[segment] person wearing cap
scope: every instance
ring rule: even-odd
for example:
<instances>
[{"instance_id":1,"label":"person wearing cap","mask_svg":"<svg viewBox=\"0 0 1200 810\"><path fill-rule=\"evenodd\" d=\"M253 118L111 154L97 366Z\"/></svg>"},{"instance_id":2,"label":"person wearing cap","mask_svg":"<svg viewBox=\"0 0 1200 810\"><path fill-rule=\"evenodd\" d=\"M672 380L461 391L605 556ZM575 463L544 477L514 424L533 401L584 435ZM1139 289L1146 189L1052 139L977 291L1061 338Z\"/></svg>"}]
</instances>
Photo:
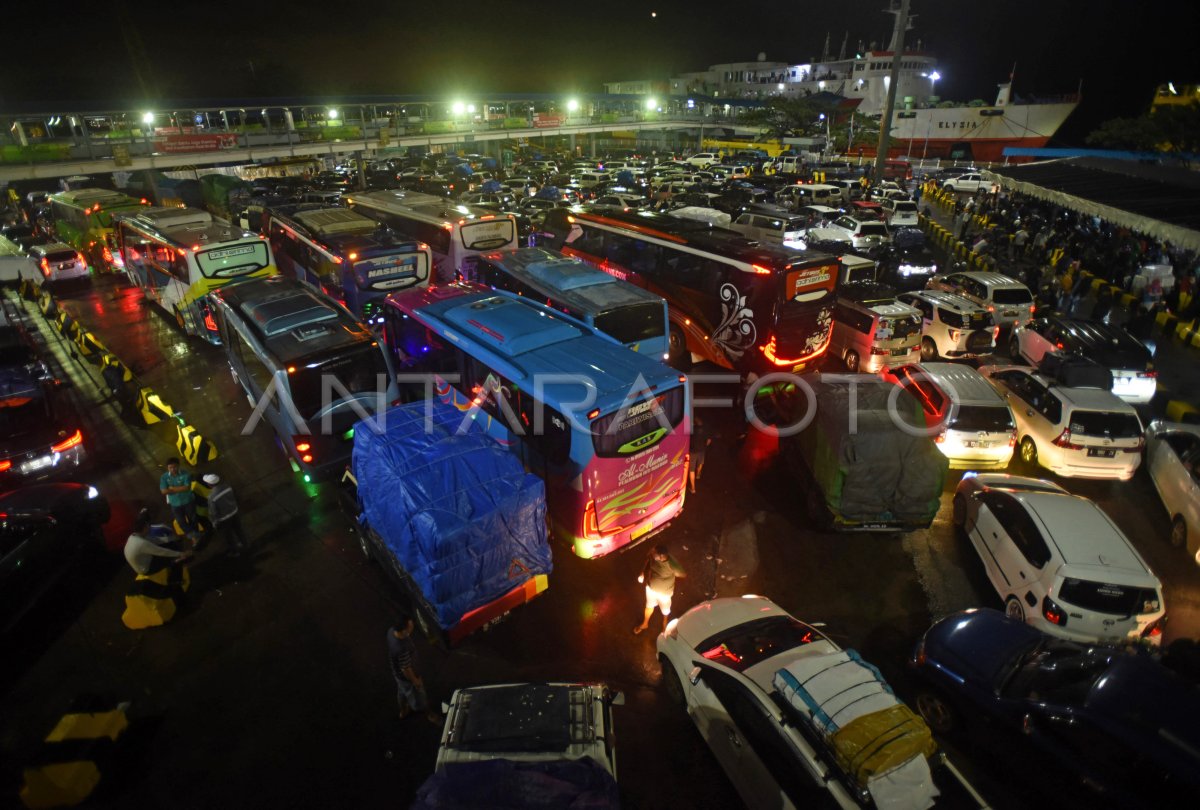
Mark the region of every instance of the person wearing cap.
<instances>
[{"instance_id":1,"label":"person wearing cap","mask_svg":"<svg viewBox=\"0 0 1200 810\"><path fill-rule=\"evenodd\" d=\"M229 547L228 554L233 557L238 557L247 549L248 545L240 520L236 498L230 485L222 481L219 475L210 473L203 476L202 480L204 484L211 488L208 498L208 519L212 526L214 536L224 536Z\"/></svg>"}]
</instances>

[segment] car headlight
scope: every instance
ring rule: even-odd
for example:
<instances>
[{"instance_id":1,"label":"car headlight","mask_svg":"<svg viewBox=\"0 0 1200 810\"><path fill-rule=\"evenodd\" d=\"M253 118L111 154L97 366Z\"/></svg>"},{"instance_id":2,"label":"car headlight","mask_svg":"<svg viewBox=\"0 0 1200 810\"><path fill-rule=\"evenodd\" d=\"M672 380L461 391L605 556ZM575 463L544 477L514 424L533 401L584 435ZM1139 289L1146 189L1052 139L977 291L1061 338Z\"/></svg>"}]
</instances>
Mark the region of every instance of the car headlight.
<instances>
[{"instance_id":1,"label":"car headlight","mask_svg":"<svg viewBox=\"0 0 1200 810\"><path fill-rule=\"evenodd\" d=\"M667 624L663 632L663 635L668 638L675 638L677 635L677 629L678 619L671 619Z\"/></svg>"},{"instance_id":2,"label":"car headlight","mask_svg":"<svg viewBox=\"0 0 1200 810\"><path fill-rule=\"evenodd\" d=\"M93 486L89 486L87 490L87 500L95 499L99 497L99 491Z\"/></svg>"}]
</instances>

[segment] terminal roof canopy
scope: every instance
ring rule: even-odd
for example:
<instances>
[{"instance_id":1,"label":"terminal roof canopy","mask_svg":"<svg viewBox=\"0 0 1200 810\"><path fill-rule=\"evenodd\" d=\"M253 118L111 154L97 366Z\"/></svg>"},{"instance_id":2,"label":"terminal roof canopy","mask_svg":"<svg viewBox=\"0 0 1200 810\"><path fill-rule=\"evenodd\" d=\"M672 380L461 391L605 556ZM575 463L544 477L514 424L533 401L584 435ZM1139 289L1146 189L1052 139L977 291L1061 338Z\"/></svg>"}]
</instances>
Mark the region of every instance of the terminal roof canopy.
<instances>
[{"instance_id":1,"label":"terminal roof canopy","mask_svg":"<svg viewBox=\"0 0 1200 810\"><path fill-rule=\"evenodd\" d=\"M1187 249L1200 250L1200 175L1180 168L1087 157L1073 158L997 168L992 171L1003 187L1056 203L1066 208L1095 216Z\"/></svg>"}]
</instances>

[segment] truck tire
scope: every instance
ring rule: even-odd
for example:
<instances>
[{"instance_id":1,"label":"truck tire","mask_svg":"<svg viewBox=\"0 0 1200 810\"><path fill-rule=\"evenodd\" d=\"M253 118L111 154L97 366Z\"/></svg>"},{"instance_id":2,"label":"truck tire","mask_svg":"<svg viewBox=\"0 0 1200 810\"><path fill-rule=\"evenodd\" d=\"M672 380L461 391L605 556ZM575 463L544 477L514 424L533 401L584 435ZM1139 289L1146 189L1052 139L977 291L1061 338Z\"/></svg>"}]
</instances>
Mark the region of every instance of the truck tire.
<instances>
[{"instance_id":1,"label":"truck tire","mask_svg":"<svg viewBox=\"0 0 1200 810\"><path fill-rule=\"evenodd\" d=\"M669 365L678 370L687 372L691 366L691 360L690 353L687 348L686 338L682 330L678 325L671 323L669 327L668 339Z\"/></svg>"}]
</instances>

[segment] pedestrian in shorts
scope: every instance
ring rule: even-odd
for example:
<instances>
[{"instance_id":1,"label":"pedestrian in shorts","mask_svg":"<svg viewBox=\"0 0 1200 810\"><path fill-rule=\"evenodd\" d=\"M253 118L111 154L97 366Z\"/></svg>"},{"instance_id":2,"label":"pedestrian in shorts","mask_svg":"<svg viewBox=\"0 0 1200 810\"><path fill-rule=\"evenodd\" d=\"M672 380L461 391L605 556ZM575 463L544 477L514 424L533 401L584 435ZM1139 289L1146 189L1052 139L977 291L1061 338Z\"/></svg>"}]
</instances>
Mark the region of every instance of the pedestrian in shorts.
<instances>
[{"instance_id":1,"label":"pedestrian in shorts","mask_svg":"<svg viewBox=\"0 0 1200 810\"><path fill-rule=\"evenodd\" d=\"M634 634L639 634L647 629L655 608L661 611L665 625L669 620L675 582L677 578L687 576L680 565L669 553L664 545L656 545L648 555L642 571L638 578L638 582L644 584L646 600L643 622L633 630Z\"/></svg>"}]
</instances>

